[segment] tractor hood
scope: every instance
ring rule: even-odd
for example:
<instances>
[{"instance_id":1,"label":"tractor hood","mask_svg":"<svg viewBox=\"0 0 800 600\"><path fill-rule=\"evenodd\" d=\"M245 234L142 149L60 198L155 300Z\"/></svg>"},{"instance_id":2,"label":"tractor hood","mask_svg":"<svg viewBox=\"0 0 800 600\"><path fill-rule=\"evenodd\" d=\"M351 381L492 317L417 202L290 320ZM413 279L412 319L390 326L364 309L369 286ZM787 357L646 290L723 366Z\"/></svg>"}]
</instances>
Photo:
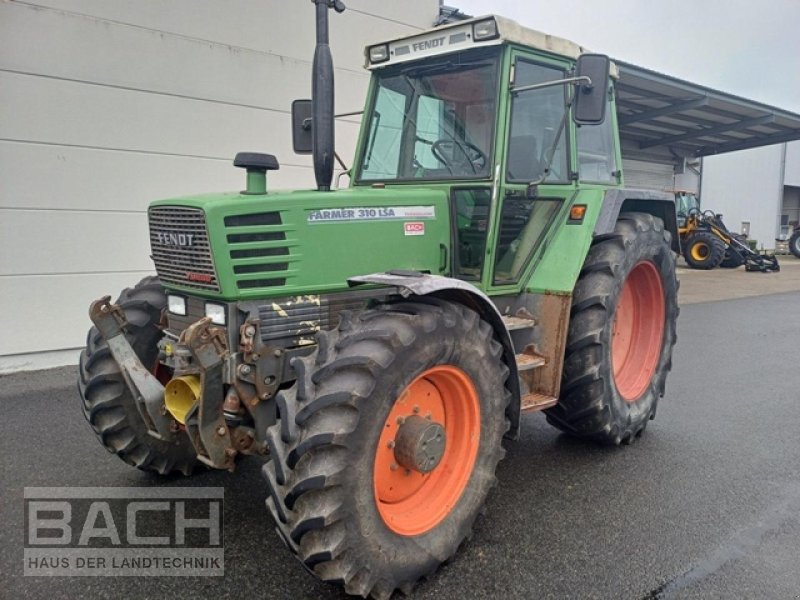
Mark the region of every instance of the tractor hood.
<instances>
[{"instance_id":1,"label":"tractor hood","mask_svg":"<svg viewBox=\"0 0 800 600\"><path fill-rule=\"evenodd\" d=\"M447 194L441 190L402 187L380 189L354 188L324 193L313 191L276 192L260 195L233 193L205 195L157 201L148 210L152 257L164 287L197 295L231 300L332 292L348 289L347 278L394 269L414 270L440 274L447 271L450 241Z\"/></svg>"}]
</instances>

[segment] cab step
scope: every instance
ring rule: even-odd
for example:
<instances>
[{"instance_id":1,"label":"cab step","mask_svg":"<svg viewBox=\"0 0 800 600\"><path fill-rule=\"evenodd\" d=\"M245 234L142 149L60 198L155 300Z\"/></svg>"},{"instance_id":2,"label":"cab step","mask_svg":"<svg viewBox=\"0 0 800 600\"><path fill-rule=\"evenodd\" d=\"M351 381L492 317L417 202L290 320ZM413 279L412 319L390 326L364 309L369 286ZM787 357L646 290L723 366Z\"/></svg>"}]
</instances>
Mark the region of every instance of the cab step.
<instances>
[{"instance_id":1,"label":"cab step","mask_svg":"<svg viewBox=\"0 0 800 600\"><path fill-rule=\"evenodd\" d=\"M501 318L509 331L534 328L536 323L535 319L506 315Z\"/></svg>"},{"instance_id":2,"label":"cab step","mask_svg":"<svg viewBox=\"0 0 800 600\"><path fill-rule=\"evenodd\" d=\"M525 395L521 399L521 404L520 408L522 412L531 412L538 411L549 408L556 405L558 398L537 393L530 393Z\"/></svg>"},{"instance_id":3,"label":"cab step","mask_svg":"<svg viewBox=\"0 0 800 600\"><path fill-rule=\"evenodd\" d=\"M537 368L545 364L545 358L541 356L532 354L523 353L515 355L518 372L522 372Z\"/></svg>"}]
</instances>

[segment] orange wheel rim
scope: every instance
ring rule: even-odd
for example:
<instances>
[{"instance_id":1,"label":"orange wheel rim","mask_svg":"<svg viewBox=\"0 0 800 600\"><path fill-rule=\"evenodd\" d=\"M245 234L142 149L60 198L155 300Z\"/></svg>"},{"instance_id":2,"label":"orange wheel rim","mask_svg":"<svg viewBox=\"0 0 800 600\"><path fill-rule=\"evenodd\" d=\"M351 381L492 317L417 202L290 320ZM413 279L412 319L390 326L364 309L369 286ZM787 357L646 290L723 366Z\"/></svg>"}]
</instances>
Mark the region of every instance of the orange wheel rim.
<instances>
[{"instance_id":1,"label":"orange wheel rim","mask_svg":"<svg viewBox=\"0 0 800 600\"><path fill-rule=\"evenodd\" d=\"M650 261L642 261L635 266L626 279L615 312L612 337L612 360L614 380L619 393L626 402L635 402L648 387L656 371L663 341L665 318L665 305L663 287L657 267Z\"/></svg>"},{"instance_id":2,"label":"orange wheel rim","mask_svg":"<svg viewBox=\"0 0 800 600\"><path fill-rule=\"evenodd\" d=\"M450 365L439 365L426 370L412 381L397 398L384 424L376 452L373 476L375 498L380 515L387 527L398 534L407 536L420 535L436 527L450 512L460 499L469 481L477 457L480 440L480 402L472 380L463 370ZM399 440L404 439L411 419L421 424L420 417L433 426L440 426L444 433L443 452L437 465L426 473L404 466L396 451Z\"/></svg>"}]
</instances>

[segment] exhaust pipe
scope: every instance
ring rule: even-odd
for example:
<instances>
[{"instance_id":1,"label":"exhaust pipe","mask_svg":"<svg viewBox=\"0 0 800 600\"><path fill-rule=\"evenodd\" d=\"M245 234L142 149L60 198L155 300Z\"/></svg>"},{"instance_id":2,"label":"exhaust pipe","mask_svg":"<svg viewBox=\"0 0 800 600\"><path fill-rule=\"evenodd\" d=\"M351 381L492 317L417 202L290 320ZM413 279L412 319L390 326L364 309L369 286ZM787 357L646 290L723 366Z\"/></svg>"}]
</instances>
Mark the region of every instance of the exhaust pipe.
<instances>
[{"instance_id":1,"label":"exhaust pipe","mask_svg":"<svg viewBox=\"0 0 800 600\"><path fill-rule=\"evenodd\" d=\"M329 44L328 10L330 6L340 13L346 9L341 0L312 0L316 6L316 45L313 62L312 97L312 151L316 183L319 191L330 191L333 175L334 153L334 74L332 57Z\"/></svg>"}]
</instances>

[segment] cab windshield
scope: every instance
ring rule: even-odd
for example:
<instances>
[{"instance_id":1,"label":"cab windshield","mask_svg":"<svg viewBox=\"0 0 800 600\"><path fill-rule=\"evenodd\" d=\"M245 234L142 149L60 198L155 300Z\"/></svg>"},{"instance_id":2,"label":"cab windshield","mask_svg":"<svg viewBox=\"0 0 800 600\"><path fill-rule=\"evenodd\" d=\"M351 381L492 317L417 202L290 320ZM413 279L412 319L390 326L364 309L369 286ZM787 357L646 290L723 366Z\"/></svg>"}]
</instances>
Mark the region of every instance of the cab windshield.
<instances>
[{"instance_id":1,"label":"cab windshield","mask_svg":"<svg viewBox=\"0 0 800 600\"><path fill-rule=\"evenodd\" d=\"M374 103L368 117L369 131L359 170L359 181L469 179L487 178L490 174L497 99L499 54L473 51L435 58L379 73Z\"/></svg>"}]
</instances>

